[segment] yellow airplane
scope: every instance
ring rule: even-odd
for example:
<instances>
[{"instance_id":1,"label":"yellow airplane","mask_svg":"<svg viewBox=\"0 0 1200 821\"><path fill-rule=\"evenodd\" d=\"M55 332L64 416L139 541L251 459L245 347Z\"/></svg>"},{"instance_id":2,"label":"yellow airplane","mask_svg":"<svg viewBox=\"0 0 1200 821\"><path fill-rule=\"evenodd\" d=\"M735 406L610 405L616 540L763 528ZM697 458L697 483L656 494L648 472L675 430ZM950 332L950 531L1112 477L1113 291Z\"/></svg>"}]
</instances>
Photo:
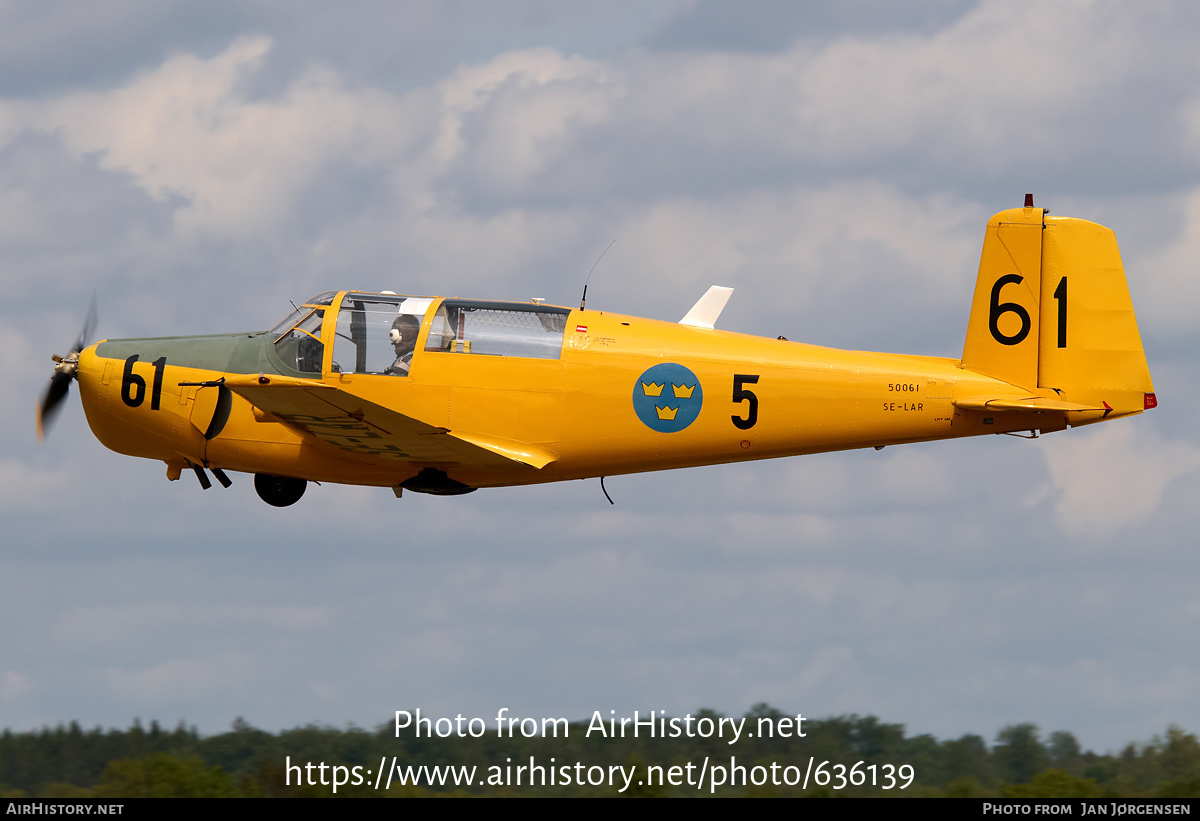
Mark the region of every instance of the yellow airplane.
<instances>
[{"instance_id":1,"label":"yellow airplane","mask_svg":"<svg viewBox=\"0 0 1200 821\"><path fill-rule=\"evenodd\" d=\"M270 331L235 335L109 340L87 347L94 310L71 354L58 362L38 414L39 434L77 378L90 428L104 445L120 453L163 461L171 481L190 467L207 489L209 472L228 487L227 470L253 473L258 494L272 506L288 506L301 498L308 481L345 483L447 495L475 490L996 433L1044 433L1138 413L1157 404L1113 232L1092 222L1049 215L1027 196L1025 207L1002 211L988 222L962 359L846 351L713 329L732 289L713 286L679 323L548 305L341 291L314 296Z\"/></svg>"}]
</instances>

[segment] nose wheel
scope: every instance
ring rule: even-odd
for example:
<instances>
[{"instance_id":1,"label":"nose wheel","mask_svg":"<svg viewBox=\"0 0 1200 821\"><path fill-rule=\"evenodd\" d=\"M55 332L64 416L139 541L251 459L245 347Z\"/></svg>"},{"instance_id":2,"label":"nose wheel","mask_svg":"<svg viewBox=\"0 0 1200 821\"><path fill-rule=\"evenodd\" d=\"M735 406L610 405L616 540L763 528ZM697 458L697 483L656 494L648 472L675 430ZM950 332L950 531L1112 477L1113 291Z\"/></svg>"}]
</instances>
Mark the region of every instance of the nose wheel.
<instances>
[{"instance_id":1,"label":"nose wheel","mask_svg":"<svg viewBox=\"0 0 1200 821\"><path fill-rule=\"evenodd\" d=\"M297 502L304 494L307 484L307 480L264 474L255 474L254 485L259 497L268 504L277 507L287 507Z\"/></svg>"}]
</instances>

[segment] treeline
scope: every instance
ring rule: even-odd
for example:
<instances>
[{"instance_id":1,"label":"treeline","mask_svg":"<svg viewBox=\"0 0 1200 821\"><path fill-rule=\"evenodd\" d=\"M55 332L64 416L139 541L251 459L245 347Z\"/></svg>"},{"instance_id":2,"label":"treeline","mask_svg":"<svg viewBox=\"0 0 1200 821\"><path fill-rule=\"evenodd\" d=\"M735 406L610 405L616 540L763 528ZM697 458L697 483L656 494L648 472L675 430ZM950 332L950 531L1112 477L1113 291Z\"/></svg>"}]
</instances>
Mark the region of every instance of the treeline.
<instances>
[{"instance_id":1,"label":"treeline","mask_svg":"<svg viewBox=\"0 0 1200 821\"><path fill-rule=\"evenodd\" d=\"M1145 744L1130 744L1117 755L1084 752L1071 732L1055 732L1044 738L1033 723L1004 727L991 745L975 734L941 742L929 735L905 736L903 725L882 723L876 717L847 716L803 721L804 737L757 737L758 719L787 719L783 713L762 703L745 714L747 732L732 746L726 737L647 738L644 728L637 737L603 737L585 722L570 724L566 737L497 737L493 723L481 737L414 738L411 727L398 739L390 723L374 731L307 727L271 734L237 720L230 732L208 737L182 725L170 730L136 722L127 730L84 730L76 723L30 733L4 732L0 739L0 797L82 797L201 796L293 797L333 795L332 766L359 767L360 784L339 786L337 796L379 795L365 771L377 771L385 758L389 767L476 767L476 781L470 786L446 784L394 785L387 795L475 794L536 795L612 795L615 787L554 783L515 786L515 768L533 761L544 768L568 766L639 768L627 796L711 794L686 783L660 784L649 777L648 766L659 776L673 767L693 778L706 758L713 765L729 767L734 756L747 782L719 787L717 795L1027 797L1200 797L1200 746L1195 735L1174 727ZM832 778L823 786L810 776L808 790L782 783L783 766L792 765L790 781L806 770L811 756ZM833 765L842 764L848 783L852 766L861 761L860 775L872 764L875 783L842 784ZM899 778L905 764L915 776L907 789L884 789L888 764ZM300 770L285 771L288 758L293 766L314 765L303 778L326 784L297 784ZM721 715L705 709L693 717L720 720ZM490 771L500 783L486 784Z\"/></svg>"}]
</instances>

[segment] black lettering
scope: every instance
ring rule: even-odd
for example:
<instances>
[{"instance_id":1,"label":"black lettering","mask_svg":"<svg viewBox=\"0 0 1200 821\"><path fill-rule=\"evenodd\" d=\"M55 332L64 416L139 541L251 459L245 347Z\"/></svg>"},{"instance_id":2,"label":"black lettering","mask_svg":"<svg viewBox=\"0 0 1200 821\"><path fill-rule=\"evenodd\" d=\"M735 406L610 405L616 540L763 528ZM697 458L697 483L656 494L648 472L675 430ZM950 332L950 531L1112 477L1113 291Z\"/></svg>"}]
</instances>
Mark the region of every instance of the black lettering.
<instances>
[{"instance_id":1,"label":"black lettering","mask_svg":"<svg viewBox=\"0 0 1200 821\"><path fill-rule=\"evenodd\" d=\"M755 393L742 387L744 383L755 384L759 379L758 375L735 374L733 378L733 397L732 401L736 404L745 401L749 402L746 418L735 415L730 416L733 423L739 430L748 430L756 425L758 413L758 399Z\"/></svg>"},{"instance_id":2,"label":"black lettering","mask_svg":"<svg viewBox=\"0 0 1200 821\"><path fill-rule=\"evenodd\" d=\"M125 360L122 382L122 401L131 408L139 407L144 400L146 387L145 379L133 373L133 365L139 360L139 355L133 354Z\"/></svg>"},{"instance_id":3,"label":"black lettering","mask_svg":"<svg viewBox=\"0 0 1200 821\"><path fill-rule=\"evenodd\" d=\"M989 329L994 339L1004 345L1016 345L1023 341L1027 336L1031 328L1031 319L1024 307L1019 304L1010 302L1004 303L999 302L1001 288L1008 284L1020 284L1024 279L1016 274L1009 274L998 278L991 291L989 314ZM997 325L1001 316L1009 312L1017 314L1021 321L1021 328L1017 333L1010 336L1002 333Z\"/></svg>"},{"instance_id":4,"label":"black lettering","mask_svg":"<svg viewBox=\"0 0 1200 821\"><path fill-rule=\"evenodd\" d=\"M152 363L155 370L151 395L151 410L160 410L160 403L163 379L165 371L166 357L162 356Z\"/></svg>"},{"instance_id":5,"label":"black lettering","mask_svg":"<svg viewBox=\"0 0 1200 821\"><path fill-rule=\"evenodd\" d=\"M1067 278L1063 275L1053 295L1058 303L1058 321L1057 344L1057 348L1065 348L1067 344Z\"/></svg>"}]
</instances>

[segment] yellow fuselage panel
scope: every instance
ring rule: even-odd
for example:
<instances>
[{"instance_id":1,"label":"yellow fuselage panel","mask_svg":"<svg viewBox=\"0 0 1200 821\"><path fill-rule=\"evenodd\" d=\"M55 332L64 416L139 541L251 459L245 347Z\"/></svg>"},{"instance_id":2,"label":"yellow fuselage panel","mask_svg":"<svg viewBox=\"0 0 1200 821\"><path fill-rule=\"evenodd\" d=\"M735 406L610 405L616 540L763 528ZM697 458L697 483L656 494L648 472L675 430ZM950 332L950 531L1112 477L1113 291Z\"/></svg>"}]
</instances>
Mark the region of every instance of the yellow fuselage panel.
<instances>
[{"instance_id":1,"label":"yellow fuselage panel","mask_svg":"<svg viewBox=\"0 0 1200 821\"><path fill-rule=\"evenodd\" d=\"M630 472L782 456L968 434L979 420L962 415L955 419L951 403L956 385L972 383L971 390L1021 393L1011 386L961 370L956 360L846 351L608 314L572 314L564 351L567 379L559 469L569 476ZM647 426L633 411L633 398L640 392L657 407L684 406L654 395L661 380L641 377L649 368L662 363L675 363L693 372L703 392L701 409L693 422L682 430L666 432ZM586 324L586 333L573 330Z\"/></svg>"},{"instance_id":2,"label":"yellow fuselage panel","mask_svg":"<svg viewBox=\"0 0 1200 821\"><path fill-rule=\"evenodd\" d=\"M135 363L134 375L143 377L148 386L142 396L123 380L123 360L96 357L94 346L81 353L78 372L81 394L89 426L102 444L119 453L177 464L186 461L243 472L273 472L328 481L365 484L388 484L393 475L409 473L399 466L381 466L369 458L358 458L278 421L263 421L251 403L233 395L228 420L218 436L207 442L201 429L207 426L214 400L200 395L215 392L216 388L180 387L178 383L216 381L226 374L208 370L165 365L159 387L159 400L155 408L153 366L149 363Z\"/></svg>"}]
</instances>

